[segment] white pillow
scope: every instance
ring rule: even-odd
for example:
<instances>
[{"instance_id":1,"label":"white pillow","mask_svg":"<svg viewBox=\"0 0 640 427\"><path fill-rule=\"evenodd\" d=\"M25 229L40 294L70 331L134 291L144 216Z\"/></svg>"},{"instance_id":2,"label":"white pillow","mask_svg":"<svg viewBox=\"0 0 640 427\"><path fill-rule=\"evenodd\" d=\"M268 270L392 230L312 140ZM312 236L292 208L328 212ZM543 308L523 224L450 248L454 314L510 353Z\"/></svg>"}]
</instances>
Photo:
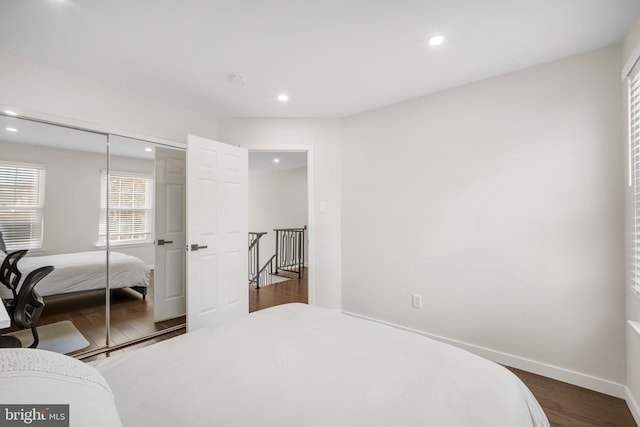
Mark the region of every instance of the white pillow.
<instances>
[{"instance_id":1,"label":"white pillow","mask_svg":"<svg viewBox=\"0 0 640 427\"><path fill-rule=\"evenodd\" d=\"M115 404L113 395L106 381L96 369L78 360L61 354L44 350L21 348L23 349L0 349L0 404L40 405L51 404L69 404L69 414L70 426L113 427L122 426ZM0 412L0 424L6 415Z\"/></svg>"}]
</instances>

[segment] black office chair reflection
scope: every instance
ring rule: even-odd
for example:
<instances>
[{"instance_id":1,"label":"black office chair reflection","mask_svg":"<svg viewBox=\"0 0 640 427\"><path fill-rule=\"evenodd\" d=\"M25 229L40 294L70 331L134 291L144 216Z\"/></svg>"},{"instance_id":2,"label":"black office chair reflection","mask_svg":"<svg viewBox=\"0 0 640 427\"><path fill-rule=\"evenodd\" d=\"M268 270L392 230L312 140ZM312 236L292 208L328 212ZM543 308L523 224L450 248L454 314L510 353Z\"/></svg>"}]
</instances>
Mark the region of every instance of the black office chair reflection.
<instances>
[{"instance_id":1,"label":"black office chair reflection","mask_svg":"<svg viewBox=\"0 0 640 427\"><path fill-rule=\"evenodd\" d=\"M0 282L12 291L14 302L17 297L17 291L22 275L17 266L19 260L27 254L28 250L19 250L8 253L0 266Z\"/></svg>"},{"instance_id":2,"label":"black office chair reflection","mask_svg":"<svg viewBox=\"0 0 640 427\"><path fill-rule=\"evenodd\" d=\"M54 266L47 266L36 269L28 274L19 290L11 316L13 320L14 325L22 329L31 329L34 341L28 348L36 348L39 342L39 339L36 325L40 317L45 305L41 296L34 290L37 283L54 270ZM17 338L13 336L0 336L0 348L17 348L22 347L21 341Z\"/></svg>"}]
</instances>

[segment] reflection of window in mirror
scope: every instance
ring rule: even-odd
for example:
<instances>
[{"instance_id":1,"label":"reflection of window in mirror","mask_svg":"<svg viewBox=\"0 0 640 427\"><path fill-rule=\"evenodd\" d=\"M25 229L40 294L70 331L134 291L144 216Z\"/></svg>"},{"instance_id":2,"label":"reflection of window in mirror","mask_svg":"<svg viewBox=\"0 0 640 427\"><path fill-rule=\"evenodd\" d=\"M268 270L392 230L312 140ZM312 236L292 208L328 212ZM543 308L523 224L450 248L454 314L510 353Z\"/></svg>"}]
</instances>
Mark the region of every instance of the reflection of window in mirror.
<instances>
[{"instance_id":1,"label":"reflection of window in mirror","mask_svg":"<svg viewBox=\"0 0 640 427\"><path fill-rule=\"evenodd\" d=\"M46 166L38 164L19 163L0 161L0 227L7 250L12 251L20 249L42 249L44 215L45 185Z\"/></svg>"},{"instance_id":2,"label":"reflection of window in mirror","mask_svg":"<svg viewBox=\"0 0 640 427\"><path fill-rule=\"evenodd\" d=\"M99 172L107 167L107 136L103 134L20 118L0 115L0 163L4 167L0 171L0 229L9 244L8 250L22 248L29 249L28 256L65 254L96 250L96 235L100 214ZM7 128L15 129L11 132L2 131Z\"/></svg>"},{"instance_id":3,"label":"reflection of window in mirror","mask_svg":"<svg viewBox=\"0 0 640 427\"><path fill-rule=\"evenodd\" d=\"M137 243L153 243L153 176L148 174L111 171L109 175L109 181L107 186L107 171L101 171L101 215L99 227L99 245L105 245L107 232L107 217L109 226L109 241L111 245L117 245ZM109 208L107 216L107 187L108 189Z\"/></svg>"}]
</instances>

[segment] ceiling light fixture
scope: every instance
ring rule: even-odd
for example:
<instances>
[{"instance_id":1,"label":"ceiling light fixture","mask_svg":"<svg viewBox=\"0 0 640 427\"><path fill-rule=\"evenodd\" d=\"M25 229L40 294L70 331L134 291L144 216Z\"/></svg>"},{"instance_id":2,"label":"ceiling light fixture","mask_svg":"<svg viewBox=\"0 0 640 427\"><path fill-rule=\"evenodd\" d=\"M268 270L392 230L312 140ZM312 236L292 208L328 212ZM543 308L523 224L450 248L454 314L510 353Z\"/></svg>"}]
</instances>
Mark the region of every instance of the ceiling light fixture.
<instances>
[{"instance_id":1,"label":"ceiling light fixture","mask_svg":"<svg viewBox=\"0 0 640 427\"><path fill-rule=\"evenodd\" d=\"M10 116L17 116L17 113L13 111L7 110L5 110L4 113Z\"/></svg>"},{"instance_id":2,"label":"ceiling light fixture","mask_svg":"<svg viewBox=\"0 0 640 427\"><path fill-rule=\"evenodd\" d=\"M233 74L229 76L229 78L231 82L232 83L239 86L245 86L246 84L246 80L243 75L237 74Z\"/></svg>"},{"instance_id":3,"label":"ceiling light fixture","mask_svg":"<svg viewBox=\"0 0 640 427\"><path fill-rule=\"evenodd\" d=\"M282 95L278 95L277 99L282 102L285 102L289 100L289 96L285 94L280 94Z\"/></svg>"},{"instance_id":4,"label":"ceiling light fixture","mask_svg":"<svg viewBox=\"0 0 640 427\"><path fill-rule=\"evenodd\" d=\"M144 149L146 150L144 151L148 152L152 152L153 150L152 148L148 147Z\"/></svg>"},{"instance_id":5,"label":"ceiling light fixture","mask_svg":"<svg viewBox=\"0 0 640 427\"><path fill-rule=\"evenodd\" d=\"M429 44L432 46L436 46L441 45L444 41L444 37L441 35L437 35L432 37L429 39Z\"/></svg>"},{"instance_id":6,"label":"ceiling light fixture","mask_svg":"<svg viewBox=\"0 0 640 427\"><path fill-rule=\"evenodd\" d=\"M16 132L19 131L15 128L11 127L7 127L6 130L10 132Z\"/></svg>"},{"instance_id":7,"label":"ceiling light fixture","mask_svg":"<svg viewBox=\"0 0 640 427\"><path fill-rule=\"evenodd\" d=\"M279 163L280 161L280 159L278 158L274 158L273 161L275 163Z\"/></svg>"}]
</instances>

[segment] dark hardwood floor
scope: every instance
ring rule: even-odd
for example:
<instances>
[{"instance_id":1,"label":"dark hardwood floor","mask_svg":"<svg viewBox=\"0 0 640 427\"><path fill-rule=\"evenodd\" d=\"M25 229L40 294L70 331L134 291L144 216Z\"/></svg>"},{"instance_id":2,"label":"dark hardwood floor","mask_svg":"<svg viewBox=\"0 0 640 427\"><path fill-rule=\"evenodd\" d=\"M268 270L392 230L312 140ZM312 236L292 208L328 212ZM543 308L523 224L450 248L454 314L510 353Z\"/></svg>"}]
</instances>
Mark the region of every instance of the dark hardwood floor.
<instances>
[{"instance_id":1,"label":"dark hardwood floor","mask_svg":"<svg viewBox=\"0 0 640 427\"><path fill-rule=\"evenodd\" d=\"M278 274L291 279L258 289L249 284L249 313L270 307L282 304L295 302L308 303L307 269L305 267L302 272L302 278L298 279L297 273L281 272Z\"/></svg>"},{"instance_id":2,"label":"dark hardwood floor","mask_svg":"<svg viewBox=\"0 0 640 427\"><path fill-rule=\"evenodd\" d=\"M305 268L302 273L302 278L298 279L297 274L284 272L280 275L291 278L289 280L257 289L250 285L248 286L249 298L249 311L251 312L282 304L294 302L307 303L308 298L307 271ZM185 327L178 330L170 332L134 345L82 359L85 361L91 361L101 359L120 352L129 351L156 343L186 333ZM148 317L147 310L142 308L140 304L129 306L126 302L122 302L118 307L118 319L123 322L118 328L119 330L124 329L126 319L135 320L138 315L140 317L139 321L146 323L143 319ZM164 329L174 325L170 324L165 324ZM184 316L178 319L184 323ZM102 309L104 312L104 305Z\"/></svg>"},{"instance_id":3,"label":"dark hardwood floor","mask_svg":"<svg viewBox=\"0 0 640 427\"><path fill-rule=\"evenodd\" d=\"M106 315L105 290L98 290L58 296L45 297L45 307L38 322L39 326L66 320L70 320L89 342L89 347L80 350L72 355L105 347L106 334L105 319ZM119 289L111 291L110 325L110 333L111 345L119 345L180 324L184 324L186 320L184 316L160 322L154 322L153 305L153 274L152 276L148 295L144 301L140 293L130 289ZM9 328L0 332L4 333L12 331L17 328Z\"/></svg>"},{"instance_id":4,"label":"dark hardwood floor","mask_svg":"<svg viewBox=\"0 0 640 427\"><path fill-rule=\"evenodd\" d=\"M609 426L630 427L637 426L625 401L621 399L524 371L513 368L508 368L523 381L532 392L544 410L550 422L552 427L600 427Z\"/></svg>"},{"instance_id":5,"label":"dark hardwood floor","mask_svg":"<svg viewBox=\"0 0 640 427\"><path fill-rule=\"evenodd\" d=\"M508 368L523 381L536 397L548 417L552 427L630 427L637 426L624 400L555 380L513 368ZM307 270L299 281L297 278L262 288L258 290L249 285L249 300L250 312L281 304L292 302L300 302L307 303L308 298L307 285ZM166 335L112 352L129 351L179 335L186 332L182 329ZM109 356L101 355L90 360Z\"/></svg>"}]
</instances>

